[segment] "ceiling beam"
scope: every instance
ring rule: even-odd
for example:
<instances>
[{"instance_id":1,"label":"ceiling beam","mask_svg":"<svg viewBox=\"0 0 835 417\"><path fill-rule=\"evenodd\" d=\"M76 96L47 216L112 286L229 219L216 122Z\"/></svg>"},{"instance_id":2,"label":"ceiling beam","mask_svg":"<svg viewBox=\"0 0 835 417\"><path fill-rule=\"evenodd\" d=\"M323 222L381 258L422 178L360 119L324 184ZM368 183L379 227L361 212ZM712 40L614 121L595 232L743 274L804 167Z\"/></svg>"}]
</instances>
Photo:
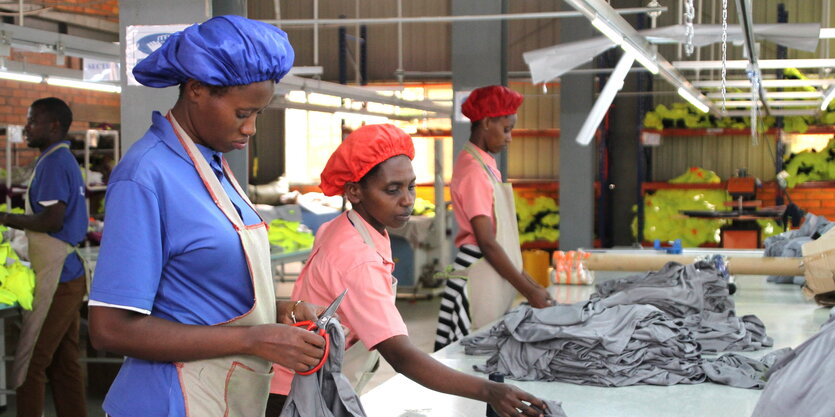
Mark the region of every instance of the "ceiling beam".
<instances>
[{"instance_id":1,"label":"ceiling beam","mask_svg":"<svg viewBox=\"0 0 835 417\"><path fill-rule=\"evenodd\" d=\"M806 68L835 68L835 59L771 59L767 60L758 60L760 70L761 69ZM674 61L673 66L680 70L722 69L722 60L711 60L709 61ZM726 69L731 70L747 70L750 61L742 60L731 60L726 62Z\"/></svg>"},{"instance_id":2,"label":"ceiling beam","mask_svg":"<svg viewBox=\"0 0 835 417\"><path fill-rule=\"evenodd\" d=\"M65 23L69 25L110 33L118 36L119 30L119 25L118 21L112 21L97 17L72 13L55 11L51 8L42 9L36 13L26 13L34 11L33 7L25 7L30 5L24 5L24 13L27 19L32 18L46 20L58 23ZM0 7L0 11L17 13L20 9L17 4L4 4Z\"/></svg>"},{"instance_id":3,"label":"ceiling beam","mask_svg":"<svg viewBox=\"0 0 835 417\"><path fill-rule=\"evenodd\" d=\"M814 79L802 80L798 79L770 80L762 80L761 85L765 88L785 88L808 87L826 87L835 83L835 79ZM721 80L705 80L703 81L694 81L693 85L700 88L721 88ZM726 87L743 88L750 88L751 84L750 80L727 80Z\"/></svg>"},{"instance_id":4,"label":"ceiling beam","mask_svg":"<svg viewBox=\"0 0 835 417\"><path fill-rule=\"evenodd\" d=\"M0 23L0 42L12 47L37 52L43 52L114 62L120 62L120 51L118 42L105 42L77 36L64 34L11 24Z\"/></svg>"}]
</instances>

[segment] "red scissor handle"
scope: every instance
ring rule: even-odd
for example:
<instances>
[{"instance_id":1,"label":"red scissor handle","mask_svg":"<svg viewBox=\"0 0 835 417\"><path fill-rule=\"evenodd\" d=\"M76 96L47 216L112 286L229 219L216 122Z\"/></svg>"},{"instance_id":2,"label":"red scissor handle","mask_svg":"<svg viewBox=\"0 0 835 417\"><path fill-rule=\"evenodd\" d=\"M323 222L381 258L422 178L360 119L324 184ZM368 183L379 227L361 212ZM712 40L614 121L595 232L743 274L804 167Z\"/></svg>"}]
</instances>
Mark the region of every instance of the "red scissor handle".
<instances>
[{"instance_id":1,"label":"red scissor handle","mask_svg":"<svg viewBox=\"0 0 835 417\"><path fill-rule=\"evenodd\" d=\"M317 328L315 322L307 320L299 322L293 324L294 327L301 327L317 333L324 338L325 342L324 352L323 356L317 365L305 371L298 371L295 373L302 375L310 375L315 373L320 370L329 357L330 338L326 331L320 328Z\"/></svg>"}]
</instances>

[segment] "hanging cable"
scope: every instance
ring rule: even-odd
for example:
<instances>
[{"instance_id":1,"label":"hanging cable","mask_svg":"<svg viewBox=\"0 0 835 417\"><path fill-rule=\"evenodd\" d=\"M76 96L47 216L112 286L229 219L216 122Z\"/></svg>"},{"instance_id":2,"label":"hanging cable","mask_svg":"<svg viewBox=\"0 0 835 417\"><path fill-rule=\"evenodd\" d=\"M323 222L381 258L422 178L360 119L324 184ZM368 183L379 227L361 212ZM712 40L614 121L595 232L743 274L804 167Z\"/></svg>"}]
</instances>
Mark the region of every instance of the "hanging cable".
<instances>
[{"instance_id":1,"label":"hanging cable","mask_svg":"<svg viewBox=\"0 0 835 417\"><path fill-rule=\"evenodd\" d=\"M722 0L722 33L721 56L722 65L721 68L721 85L722 105L721 107L722 113L726 113L727 71L727 30L728 0Z\"/></svg>"},{"instance_id":2,"label":"hanging cable","mask_svg":"<svg viewBox=\"0 0 835 417\"><path fill-rule=\"evenodd\" d=\"M685 47L685 51L688 56L692 55L695 51L694 40L694 30L693 21L695 17L695 13L694 0L686 0L684 13L685 33L686 40Z\"/></svg>"}]
</instances>

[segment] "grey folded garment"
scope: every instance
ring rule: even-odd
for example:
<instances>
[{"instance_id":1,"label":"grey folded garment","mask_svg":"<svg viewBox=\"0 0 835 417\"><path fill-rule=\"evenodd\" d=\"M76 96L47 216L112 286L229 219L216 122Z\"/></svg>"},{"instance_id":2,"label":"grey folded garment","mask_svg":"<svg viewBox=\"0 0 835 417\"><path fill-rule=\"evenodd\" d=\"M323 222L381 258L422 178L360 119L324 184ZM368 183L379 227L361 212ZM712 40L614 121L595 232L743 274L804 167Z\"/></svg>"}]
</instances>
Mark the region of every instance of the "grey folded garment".
<instances>
[{"instance_id":1,"label":"grey folded garment","mask_svg":"<svg viewBox=\"0 0 835 417\"><path fill-rule=\"evenodd\" d=\"M561 402L552 400L544 400L545 404L546 404L547 410L544 414L545 417L567 417L561 405Z\"/></svg>"},{"instance_id":2,"label":"grey folded garment","mask_svg":"<svg viewBox=\"0 0 835 417\"><path fill-rule=\"evenodd\" d=\"M516 380L558 381L601 386L626 386L640 384L662 385L691 384L708 381L744 388L761 388L762 374L773 359L764 359L759 365L746 358L732 355L715 360L703 359L699 345L688 328L654 306L644 304L605 306L598 300L535 310L525 304L508 313L486 333L482 333L464 338L461 343L467 354L490 354L486 364L473 366L477 371L488 373L498 372Z\"/></svg>"},{"instance_id":3,"label":"grey folded garment","mask_svg":"<svg viewBox=\"0 0 835 417\"><path fill-rule=\"evenodd\" d=\"M356 393L348 380L341 372L341 368L345 347L345 339L341 324L337 318L333 318L328 322L326 330L330 338L329 356L320 370L310 375L302 375L296 374L293 379L290 392L280 415L282 417L366 417L365 412Z\"/></svg>"},{"instance_id":4,"label":"grey folded garment","mask_svg":"<svg viewBox=\"0 0 835 417\"><path fill-rule=\"evenodd\" d=\"M711 353L729 351L748 351L773 346L773 340L766 335L764 324L757 317L752 315L737 317L735 313L735 303L729 293L727 281L712 263L700 261L689 265L684 265L671 262L658 271L606 281L597 285L597 291L589 298L599 300L606 306L637 304L650 304L669 314L673 317L682 319L682 325L690 329L694 337L700 344L704 353Z\"/></svg>"},{"instance_id":5,"label":"grey folded garment","mask_svg":"<svg viewBox=\"0 0 835 417\"><path fill-rule=\"evenodd\" d=\"M769 237L764 242L764 256L777 257L802 257L802 245L814 239L823 234L835 225L824 217L808 213L804 217L804 221L800 228L795 230L790 230L780 234ZM803 285L805 281L804 277L784 276L768 276L766 281L770 282L784 284L794 284Z\"/></svg>"},{"instance_id":6,"label":"grey folded garment","mask_svg":"<svg viewBox=\"0 0 835 417\"><path fill-rule=\"evenodd\" d=\"M835 416L835 397L832 392L832 385L835 380L835 323L835 317L831 317L822 327L820 331L772 366L766 375L767 382L751 417L781 417L785 416L828 417Z\"/></svg>"}]
</instances>

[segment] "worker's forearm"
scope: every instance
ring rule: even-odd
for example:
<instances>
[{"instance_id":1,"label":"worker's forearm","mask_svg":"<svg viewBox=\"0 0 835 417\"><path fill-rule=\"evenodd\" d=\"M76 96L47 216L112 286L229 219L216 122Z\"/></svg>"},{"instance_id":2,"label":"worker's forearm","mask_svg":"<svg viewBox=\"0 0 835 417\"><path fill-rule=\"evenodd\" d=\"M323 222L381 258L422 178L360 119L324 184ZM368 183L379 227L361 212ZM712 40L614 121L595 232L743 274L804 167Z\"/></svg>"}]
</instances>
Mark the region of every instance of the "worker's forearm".
<instances>
[{"instance_id":1,"label":"worker's forearm","mask_svg":"<svg viewBox=\"0 0 835 417\"><path fill-rule=\"evenodd\" d=\"M21 230L29 230L44 233L54 233L61 230L61 225L51 224L54 222L48 222L37 215L14 214L4 212L0 214L0 224L13 228Z\"/></svg>"},{"instance_id":2,"label":"worker's forearm","mask_svg":"<svg viewBox=\"0 0 835 417\"><path fill-rule=\"evenodd\" d=\"M423 386L436 391L486 402L486 394L485 387L486 380L454 370L442 364L424 352L419 350L409 343L409 346L396 349L378 347L381 354L392 366L395 370ZM399 338L408 336L395 336Z\"/></svg>"},{"instance_id":3,"label":"worker's forearm","mask_svg":"<svg viewBox=\"0 0 835 417\"><path fill-rule=\"evenodd\" d=\"M115 310L107 307L90 307L91 338L96 348L133 357L154 361L163 361L168 362L197 360L243 353L247 352L246 339L247 327L237 326L206 326L181 324L153 316L129 313L118 320L118 324L108 310Z\"/></svg>"}]
</instances>

